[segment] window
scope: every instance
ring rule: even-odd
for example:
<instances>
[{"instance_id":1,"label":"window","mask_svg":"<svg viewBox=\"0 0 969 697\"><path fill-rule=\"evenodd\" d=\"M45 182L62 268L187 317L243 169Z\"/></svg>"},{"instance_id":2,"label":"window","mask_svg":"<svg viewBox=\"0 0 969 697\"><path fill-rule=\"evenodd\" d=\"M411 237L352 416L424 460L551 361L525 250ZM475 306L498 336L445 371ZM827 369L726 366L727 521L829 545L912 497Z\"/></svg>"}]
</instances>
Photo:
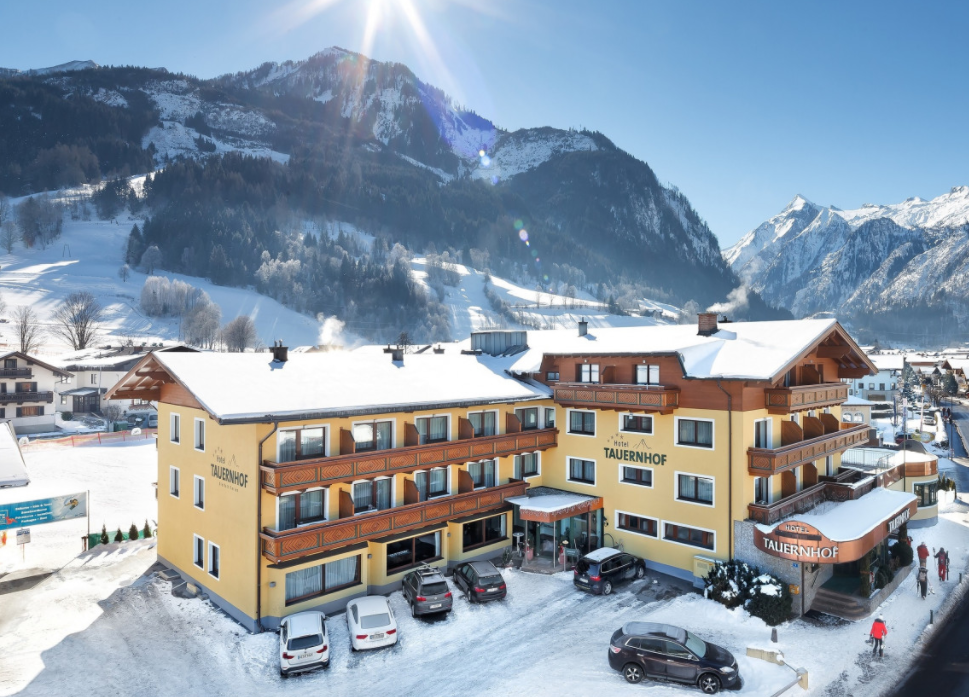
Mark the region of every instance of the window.
<instances>
[{"instance_id":1,"label":"window","mask_svg":"<svg viewBox=\"0 0 969 697\"><path fill-rule=\"evenodd\" d=\"M196 567L204 569L204 549L205 551L204 539L197 535L193 535L193 562Z\"/></svg>"},{"instance_id":2,"label":"window","mask_svg":"<svg viewBox=\"0 0 969 697\"><path fill-rule=\"evenodd\" d=\"M485 412L468 413L468 419L472 426L475 437L490 436L497 435L497 412L491 411Z\"/></svg>"},{"instance_id":3,"label":"window","mask_svg":"<svg viewBox=\"0 0 969 697\"><path fill-rule=\"evenodd\" d=\"M588 435L595 436L595 412L591 412L572 410L569 413L569 427L568 432L571 434Z\"/></svg>"},{"instance_id":4,"label":"window","mask_svg":"<svg viewBox=\"0 0 969 697\"><path fill-rule=\"evenodd\" d=\"M205 424L204 420L196 418L194 422L194 446L197 451L205 451Z\"/></svg>"},{"instance_id":5,"label":"window","mask_svg":"<svg viewBox=\"0 0 969 697\"><path fill-rule=\"evenodd\" d=\"M648 487L653 487L653 473L652 469L626 465L620 466L620 482L630 484Z\"/></svg>"},{"instance_id":6,"label":"window","mask_svg":"<svg viewBox=\"0 0 969 697\"><path fill-rule=\"evenodd\" d=\"M869 390L874 390L875 383L874 385L873 381L872 383L869 383Z\"/></svg>"},{"instance_id":7,"label":"window","mask_svg":"<svg viewBox=\"0 0 969 697\"><path fill-rule=\"evenodd\" d=\"M651 518L642 517L617 511L616 514L616 527L619 529L655 538L658 536L658 521Z\"/></svg>"},{"instance_id":8,"label":"window","mask_svg":"<svg viewBox=\"0 0 969 697\"><path fill-rule=\"evenodd\" d=\"M495 460L486 460L486 461L470 463L468 469L475 489L482 488L493 487L496 483L497 470Z\"/></svg>"},{"instance_id":9,"label":"window","mask_svg":"<svg viewBox=\"0 0 969 697\"><path fill-rule=\"evenodd\" d=\"M441 554L440 543L440 532L435 532L404 540L388 543L386 547L386 567L388 574L406 569L411 566L439 558Z\"/></svg>"},{"instance_id":10,"label":"window","mask_svg":"<svg viewBox=\"0 0 969 697\"><path fill-rule=\"evenodd\" d=\"M714 479L695 475L677 473L677 500L708 505L713 505L714 499Z\"/></svg>"},{"instance_id":11,"label":"window","mask_svg":"<svg viewBox=\"0 0 969 697\"><path fill-rule=\"evenodd\" d=\"M37 392L37 382L19 382L15 384L15 392L19 394Z\"/></svg>"},{"instance_id":12,"label":"window","mask_svg":"<svg viewBox=\"0 0 969 697\"><path fill-rule=\"evenodd\" d=\"M361 423L352 425L352 435L355 445L355 452L362 452L387 449L393 447L392 436L393 421L382 421L380 422Z\"/></svg>"},{"instance_id":13,"label":"window","mask_svg":"<svg viewBox=\"0 0 969 697\"><path fill-rule=\"evenodd\" d=\"M286 530L295 528L302 525L326 520L325 509L326 493L324 489L315 489L293 494L287 494L279 497L277 507L277 530Z\"/></svg>"},{"instance_id":14,"label":"window","mask_svg":"<svg viewBox=\"0 0 969 697\"><path fill-rule=\"evenodd\" d=\"M546 408L544 415L545 420L544 425L545 428L553 428L555 425L555 408Z\"/></svg>"},{"instance_id":15,"label":"window","mask_svg":"<svg viewBox=\"0 0 969 697\"><path fill-rule=\"evenodd\" d=\"M880 383L879 385L879 389L880 391L884 391L885 389L885 383Z\"/></svg>"},{"instance_id":16,"label":"window","mask_svg":"<svg viewBox=\"0 0 969 697\"><path fill-rule=\"evenodd\" d=\"M67 405L67 397L62 395L60 398L60 404L63 405Z\"/></svg>"},{"instance_id":17,"label":"window","mask_svg":"<svg viewBox=\"0 0 969 697\"><path fill-rule=\"evenodd\" d=\"M205 482L204 478L198 475L194 475L194 494L193 498L194 506L204 511L204 496Z\"/></svg>"},{"instance_id":18,"label":"window","mask_svg":"<svg viewBox=\"0 0 969 697\"><path fill-rule=\"evenodd\" d=\"M170 442L176 444L180 443L180 415L176 413L172 413L170 416Z\"/></svg>"},{"instance_id":19,"label":"window","mask_svg":"<svg viewBox=\"0 0 969 697\"><path fill-rule=\"evenodd\" d=\"M558 371L550 371L546 373L546 381L550 382L553 381L559 381L560 375Z\"/></svg>"},{"instance_id":20,"label":"window","mask_svg":"<svg viewBox=\"0 0 969 697\"><path fill-rule=\"evenodd\" d=\"M520 455L516 455L514 461L514 479L522 479L540 474L539 453L524 453Z\"/></svg>"},{"instance_id":21,"label":"window","mask_svg":"<svg viewBox=\"0 0 969 697\"><path fill-rule=\"evenodd\" d=\"M208 542L208 573L217 580L220 576L220 547L212 542Z\"/></svg>"},{"instance_id":22,"label":"window","mask_svg":"<svg viewBox=\"0 0 969 697\"><path fill-rule=\"evenodd\" d=\"M754 480L754 503L762 505L768 505L770 502L770 477L756 477Z\"/></svg>"},{"instance_id":23,"label":"window","mask_svg":"<svg viewBox=\"0 0 969 697\"><path fill-rule=\"evenodd\" d=\"M325 426L316 426L290 430L280 431L277 436L278 462L288 462L325 456Z\"/></svg>"},{"instance_id":24,"label":"window","mask_svg":"<svg viewBox=\"0 0 969 697\"><path fill-rule=\"evenodd\" d=\"M579 382L586 383L599 383L599 364L579 364Z\"/></svg>"},{"instance_id":25,"label":"window","mask_svg":"<svg viewBox=\"0 0 969 697\"><path fill-rule=\"evenodd\" d=\"M180 472L177 467L171 466L170 469L170 495L176 498L179 498L180 484Z\"/></svg>"},{"instance_id":26,"label":"window","mask_svg":"<svg viewBox=\"0 0 969 697\"><path fill-rule=\"evenodd\" d=\"M914 492L918 500L918 507L924 507L937 505L937 495L938 481L933 481L914 485Z\"/></svg>"},{"instance_id":27,"label":"window","mask_svg":"<svg viewBox=\"0 0 969 697\"><path fill-rule=\"evenodd\" d=\"M595 485L595 462L593 461L576 458L568 458L568 480L580 483Z\"/></svg>"},{"instance_id":28,"label":"window","mask_svg":"<svg viewBox=\"0 0 969 697\"><path fill-rule=\"evenodd\" d=\"M8 358L4 360L4 369L10 370L17 368L17 360L14 358Z\"/></svg>"},{"instance_id":29,"label":"window","mask_svg":"<svg viewBox=\"0 0 969 697\"><path fill-rule=\"evenodd\" d=\"M643 385L659 385L659 365L636 365L636 384Z\"/></svg>"},{"instance_id":30,"label":"window","mask_svg":"<svg viewBox=\"0 0 969 697\"><path fill-rule=\"evenodd\" d=\"M713 448L713 421L677 418L677 445L693 447Z\"/></svg>"},{"instance_id":31,"label":"window","mask_svg":"<svg viewBox=\"0 0 969 697\"><path fill-rule=\"evenodd\" d=\"M754 448L770 449L771 445L771 419L762 419L754 422Z\"/></svg>"},{"instance_id":32,"label":"window","mask_svg":"<svg viewBox=\"0 0 969 697\"><path fill-rule=\"evenodd\" d=\"M97 385L98 381L97 379L97 375L92 373L90 377L91 377L91 385Z\"/></svg>"},{"instance_id":33,"label":"window","mask_svg":"<svg viewBox=\"0 0 969 697\"><path fill-rule=\"evenodd\" d=\"M506 539L506 515L499 515L463 524L462 539L463 551L490 544Z\"/></svg>"},{"instance_id":34,"label":"window","mask_svg":"<svg viewBox=\"0 0 969 697\"><path fill-rule=\"evenodd\" d=\"M448 469L442 467L430 470L427 497L431 498L449 494Z\"/></svg>"},{"instance_id":35,"label":"window","mask_svg":"<svg viewBox=\"0 0 969 697\"><path fill-rule=\"evenodd\" d=\"M355 514L392 508L392 480L388 478L380 478L375 480L360 481L353 483L353 497Z\"/></svg>"},{"instance_id":36,"label":"window","mask_svg":"<svg viewBox=\"0 0 969 697\"><path fill-rule=\"evenodd\" d=\"M44 413L44 407L40 406L30 406L26 407L16 407L16 416L21 417L42 416Z\"/></svg>"},{"instance_id":37,"label":"window","mask_svg":"<svg viewBox=\"0 0 969 697\"><path fill-rule=\"evenodd\" d=\"M825 461L825 475L830 477L834 475L833 460L833 456L827 455Z\"/></svg>"},{"instance_id":38,"label":"window","mask_svg":"<svg viewBox=\"0 0 969 697\"><path fill-rule=\"evenodd\" d=\"M443 442L448 440L448 416L436 416L432 417L424 417L415 419L419 437L419 442L421 445L439 442Z\"/></svg>"},{"instance_id":39,"label":"window","mask_svg":"<svg viewBox=\"0 0 969 697\"><path fill-rule=\"evenodd\" d=\"M294 604L310 598L343 589L360 583L360 556L356 555L320 565L287 573L285 579L285 601L287 605Z\"/></svg>"},{"instance_id":40,"label":"window","mask_svg":"<svg viewBox=\"0 0 969 697\"><path fill-rule=\"evenodd\" d=\"M664 539L668 541L709 550L715 550L715 533L708 531L692 528L672 523L664 523Z\"/></svg>"},{"instance_id":41,"label":"window","mask_svg":"<svg viewBox=\"0 0 969 697\"><path fill-rule=\"evenodd\" d=\"M531 408L516 409L515 412L521 423L522 431L535 430L539 428L538 419L538 408Z\"/></svg>"},{"instance_id":42,"label":"window","mask_svg":"<svg viewBox=\"0 0 969 697\"><path fill-rule=\"evenodd\" d=\"M645 434L653 434L653 419L651 416L641 415L623 414L621 417L620 430L626 432L631 432Z\"/></svg>"}]
</instances>

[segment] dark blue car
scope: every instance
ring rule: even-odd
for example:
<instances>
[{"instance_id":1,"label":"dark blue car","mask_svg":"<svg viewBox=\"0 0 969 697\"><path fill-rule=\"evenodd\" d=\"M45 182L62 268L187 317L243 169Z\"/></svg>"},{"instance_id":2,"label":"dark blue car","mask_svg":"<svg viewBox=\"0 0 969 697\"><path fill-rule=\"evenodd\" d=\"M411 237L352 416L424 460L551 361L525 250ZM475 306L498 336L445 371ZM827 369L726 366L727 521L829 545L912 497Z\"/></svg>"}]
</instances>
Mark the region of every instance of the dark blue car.
<instances>
[{"instance_id":1,"label":"dark blue car","mask_svg":"<svg viewBox=\"0 0 969 697\"><path fill-rule=\"evenodd\" d=\"M640 579L644 577L646 571L644 561L632 555L613 548L606 547L595 550L581 558L575 566L573 582L577 588L597 594L609 595L616 584L634 579Z\"/></svg>"}]
</instances>

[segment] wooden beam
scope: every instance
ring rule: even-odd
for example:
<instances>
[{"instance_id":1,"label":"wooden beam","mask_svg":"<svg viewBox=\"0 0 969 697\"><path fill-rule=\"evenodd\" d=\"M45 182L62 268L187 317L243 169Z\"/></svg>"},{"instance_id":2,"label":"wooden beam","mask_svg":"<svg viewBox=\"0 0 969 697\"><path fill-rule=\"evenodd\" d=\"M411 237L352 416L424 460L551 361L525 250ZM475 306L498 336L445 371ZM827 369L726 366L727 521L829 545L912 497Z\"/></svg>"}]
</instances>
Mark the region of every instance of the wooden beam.
<instances>
[{"instance_id":1,"label":"wooden beam","mask_svg":"<svg viewBox=\"0 0 969 697\"><path fill-rule=\"evenodd\" d=\"M819 346L817 350L817 356L820 358L829 358L836 359L844 357L851 352L851 347L844 345L832 345L830 346Z\"/></svg>"}]
</instances>

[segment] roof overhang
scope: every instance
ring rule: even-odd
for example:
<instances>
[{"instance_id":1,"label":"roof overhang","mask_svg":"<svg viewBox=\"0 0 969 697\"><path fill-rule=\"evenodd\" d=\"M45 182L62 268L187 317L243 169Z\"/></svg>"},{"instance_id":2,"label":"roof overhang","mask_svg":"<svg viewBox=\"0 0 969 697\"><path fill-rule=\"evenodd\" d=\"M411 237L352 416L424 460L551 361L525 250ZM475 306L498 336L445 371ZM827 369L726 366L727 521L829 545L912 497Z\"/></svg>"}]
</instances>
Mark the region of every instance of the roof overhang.
<instances>
[{"instance_id":1,"label":"roof overhang","mask_svg":"<svg viewBox=\"0 0 969 697\"><path fill-rule=\"evenodd\" d=\"M839 363L838 378L857 378L878 373L878 368L837 321L834 326L782 368L773 378L774 382L781 378L794 367L812 355L821 358L833 359Z\"/></svg>"}]
</instances>

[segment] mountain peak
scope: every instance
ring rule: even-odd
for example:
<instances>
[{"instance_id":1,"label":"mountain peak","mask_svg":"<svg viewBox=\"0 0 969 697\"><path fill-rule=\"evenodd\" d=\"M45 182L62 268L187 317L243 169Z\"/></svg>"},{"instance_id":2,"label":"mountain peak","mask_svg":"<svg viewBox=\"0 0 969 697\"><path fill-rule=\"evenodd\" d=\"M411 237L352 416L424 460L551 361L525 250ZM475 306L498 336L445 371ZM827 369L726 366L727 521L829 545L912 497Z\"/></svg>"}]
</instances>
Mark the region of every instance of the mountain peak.
<instances>
[{"instance_id":1,"label":"mountain peak","mask_svg":"<svg viewBox=\"0 0 969 697\"><path fill-rule=\"evenodd\" d=\"M809 206L814 206L813 203L798 193L787 206L784 210L787 211L792 211L801 210Z\"/></svg>"}]
</instances>

